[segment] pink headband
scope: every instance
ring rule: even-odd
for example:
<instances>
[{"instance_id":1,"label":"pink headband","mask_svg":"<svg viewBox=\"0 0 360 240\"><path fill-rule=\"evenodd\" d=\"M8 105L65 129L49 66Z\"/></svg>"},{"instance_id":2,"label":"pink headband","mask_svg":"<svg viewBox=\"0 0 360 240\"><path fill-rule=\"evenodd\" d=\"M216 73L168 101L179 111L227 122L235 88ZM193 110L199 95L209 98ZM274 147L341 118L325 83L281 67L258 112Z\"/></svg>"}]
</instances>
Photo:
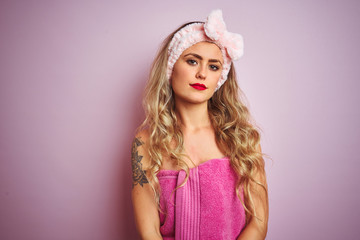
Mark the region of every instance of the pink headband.
<instances>
[{"instance_id":1,"label":"pink headband","mask_svg":"<svg viewBox=\"0 0 360 240\"><path fill-rule=\"evenodd\" d=\"M222 73L217 85L217 87L215 91L219 89L226 80L231 66L231 61L239 59L243 54L243 37L239 34L227 32L225 23L223 20L221 10L213 10L207 18L206 23L196 23L190 24L184 27L177 32L176 32L171 41L168 50L167 78L170 79L174 65L183 52L188 48L197 43L205 41L215 43L221 49L224 61Z\"/></svg>"}]
</instances>

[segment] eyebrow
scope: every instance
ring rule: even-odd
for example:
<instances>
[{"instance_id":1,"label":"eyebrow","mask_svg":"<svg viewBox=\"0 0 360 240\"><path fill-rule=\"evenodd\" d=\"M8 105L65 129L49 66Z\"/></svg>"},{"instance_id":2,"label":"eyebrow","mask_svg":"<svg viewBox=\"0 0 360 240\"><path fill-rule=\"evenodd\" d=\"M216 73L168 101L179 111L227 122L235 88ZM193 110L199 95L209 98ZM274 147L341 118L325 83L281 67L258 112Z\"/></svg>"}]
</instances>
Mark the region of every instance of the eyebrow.
<instances>
[{"instance_id":1,"label":"eyebrow","mask_svg":"<svg viewBox=\"0 0 360 240\"><path fill-rule=\"evenodd\" d=\"M199 59L202 60L204 60L202 59L204 58L199 55L194 53L190 53L183 56L186 57L190 55L194 56L194 57ZM222 65L221 61L217 59L209 59L209 62L217 62L221 64Z\"/></svg>"}]
</instances>

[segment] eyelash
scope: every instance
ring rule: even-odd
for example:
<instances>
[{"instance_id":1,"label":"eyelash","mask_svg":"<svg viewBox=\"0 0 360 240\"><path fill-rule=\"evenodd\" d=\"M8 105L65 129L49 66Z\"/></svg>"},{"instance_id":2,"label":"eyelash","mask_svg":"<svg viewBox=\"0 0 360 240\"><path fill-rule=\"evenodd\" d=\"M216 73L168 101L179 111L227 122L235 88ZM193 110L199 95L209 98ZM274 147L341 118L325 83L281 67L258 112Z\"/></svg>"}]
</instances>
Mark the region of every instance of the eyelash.
<instances>
[{"instance_id":1,"label":"eyelash","mask_svg":"<svg viewBox=\"0 0 360 240\"><path fill-rule=\"evenodd\" d=\"M197 64L197 61L192 59L190 59L186 61L187 63L193 66ZM210 65L210 70L214 71L218 71L219 69L219 67L215 65Z\"/></svg>"},{"instance_id":2,"label":"eyelash","mask_svg":"<svg viewBox=\"0 0 360 240\"><path fill-rule=\"evenodd\" d=\"M187 63L191 65L194 65L198 63L194 60L192 59L188 59L190 60L187 60Z\"/></svg>"},{"instance_id":3,"label":"eyelash","mask_svg":"<svg viewBox=\"0 0 360 240\"><path fill-rule=\"evenodd\" d=\"M215 65L210 65L211 70L215 71L219 70L219 67Z\"/></svg>"}]
</instances>

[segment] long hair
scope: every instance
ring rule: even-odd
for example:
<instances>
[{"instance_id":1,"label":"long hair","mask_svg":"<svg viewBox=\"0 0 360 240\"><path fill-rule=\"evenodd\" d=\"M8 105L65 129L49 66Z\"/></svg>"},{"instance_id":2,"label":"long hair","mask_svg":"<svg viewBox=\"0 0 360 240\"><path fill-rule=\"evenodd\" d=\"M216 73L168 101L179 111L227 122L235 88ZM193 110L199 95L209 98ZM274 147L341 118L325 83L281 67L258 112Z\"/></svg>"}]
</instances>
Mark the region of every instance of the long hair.
<instances>
[{"instance_id":1,"label":"long hair","mask_svg":"<svg viewBox=\"0 0 360 240\"><path fill-rule=\"evenodd\" d=\"M247 107L245 105L240 97L245 98L237 84L234 66L231 65L227 80L214 94L208 103L209 114L211 123L215 131L216 141L219 147L230 159L232 168L238 176L238 180L236 186L236 192L246 211L246 219L249 220L250 216L255 216L254 204L251 195L250 183L253 182L260 185L266 190L265 186L260 183L255 181L254 176L257 171L263 171L264 164L261 152L257 151L260 140L260 135L254 124ZM143 102L146 118L138 130L147 129L149 133L149 142L148 152L150 159L150 166L146 171L147 177L154 192L155 198L159 207L160 191L160 186L157 175L165 158L169 159L186 172L186 180L180 185L183 186L189 177L189 167L183 159L189 157L184 154L184 140L175 111L175 107L173 93L170 82L167 78L166 72L168 59L168 47L171 40L176 32L187 25L196 22L190 22L181 26L167 37L162 44L152 65L148 81L145 89ZM243 193L244 201L240 197Z\"/></svg>"}]
</instances>

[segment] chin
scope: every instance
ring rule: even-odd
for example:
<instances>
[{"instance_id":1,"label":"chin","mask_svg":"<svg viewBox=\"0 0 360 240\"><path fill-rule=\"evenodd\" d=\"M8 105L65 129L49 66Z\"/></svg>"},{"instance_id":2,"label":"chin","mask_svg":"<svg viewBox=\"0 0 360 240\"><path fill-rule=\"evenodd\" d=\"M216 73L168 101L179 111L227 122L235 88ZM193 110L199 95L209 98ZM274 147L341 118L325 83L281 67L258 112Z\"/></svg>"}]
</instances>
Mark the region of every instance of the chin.
<instances>
[{"instance_id":1,"label":"chin","mask_svg":"<svg viewBox=\"0 0 360 240\"><path fill-rule=\"evenodd\" d=\"M212 96L212 94L203 94L195 93L196 94L191 93L193 94L178 95L175 97L177 102L182 103L198 104L202 104L208 101Z\"/></svg>"},{"instance_id":2,"label":"chin","mask_svg":"<svg viewBox=\"0 0 360 240\"><path fill-rule=\"evenodd\" d=\"M187 102L193 104L202 104L208 102L208 101L210 98L211 97L207 98L201 97L203 98L197 98L185 99L187 100L183 99Z\"/></svg>"}]
</instances>

